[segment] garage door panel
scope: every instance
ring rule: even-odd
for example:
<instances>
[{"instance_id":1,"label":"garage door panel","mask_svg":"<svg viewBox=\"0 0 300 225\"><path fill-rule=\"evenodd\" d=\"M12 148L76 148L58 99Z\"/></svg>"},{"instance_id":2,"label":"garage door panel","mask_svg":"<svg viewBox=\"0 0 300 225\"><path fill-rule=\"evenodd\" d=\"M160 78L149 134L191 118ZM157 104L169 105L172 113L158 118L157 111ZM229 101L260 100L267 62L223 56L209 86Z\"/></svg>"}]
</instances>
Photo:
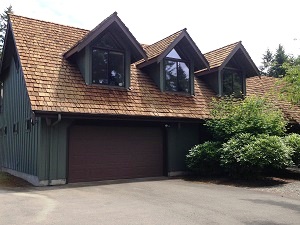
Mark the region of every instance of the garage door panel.
<instances>
[{"instance_id":1,"label":"garage door panel","mask_svg":"<svg viewBox=\"0 0 300 225\"><path fill-rule=\"evenodd\" d=\"M93 181L100 180L117 179L159 176L163 176L163 146L162 131L160 128L124 127L107 127L85 126L75 126L70 130L69 153L69 182Z\"/></svg>"}]
</instances>

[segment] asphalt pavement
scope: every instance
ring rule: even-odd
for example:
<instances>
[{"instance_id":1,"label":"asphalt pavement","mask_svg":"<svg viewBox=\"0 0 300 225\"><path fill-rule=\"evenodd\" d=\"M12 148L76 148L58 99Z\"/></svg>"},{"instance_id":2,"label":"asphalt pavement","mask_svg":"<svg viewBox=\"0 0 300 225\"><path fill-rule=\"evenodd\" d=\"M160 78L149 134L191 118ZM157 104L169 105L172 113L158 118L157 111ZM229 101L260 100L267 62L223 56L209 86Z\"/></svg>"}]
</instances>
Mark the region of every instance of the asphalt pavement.
<instances>
[{"instance_id":1,"label":"asphalt pavement","mask_svg":"<svg viewBox=\"0 0 300 225\"><path fill-rule=\"evenodd\" d=\"M283 197L279 195L241 188L228 186L186 181L179 179L117 183L97 183L48 187L0 188L0 224L8 224L12 225L23 224L41 224L45 225L52 224L68 225L85 224L93 225L120 224L136 225L147 224L151 225L162 224L170 225L193 224L255 224L260 225L275 224L300 224L300 199Z\"/></svg>"}]
</instances>

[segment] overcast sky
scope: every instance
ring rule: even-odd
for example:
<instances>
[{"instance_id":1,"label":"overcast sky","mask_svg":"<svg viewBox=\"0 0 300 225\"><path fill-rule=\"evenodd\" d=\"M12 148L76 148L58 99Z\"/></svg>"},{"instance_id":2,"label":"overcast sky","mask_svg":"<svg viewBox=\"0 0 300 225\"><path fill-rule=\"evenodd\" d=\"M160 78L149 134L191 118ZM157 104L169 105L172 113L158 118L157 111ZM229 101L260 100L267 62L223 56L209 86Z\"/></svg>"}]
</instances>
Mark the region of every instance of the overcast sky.
<instances>
[{"instance_id":1,"label":"overcast sky","mask_svg":"<svg viewBox=\"0 0 300 225\"><path fill-rule=\"evenodd\" d=\"M150 0L146 1L140 0L85 0L83 1L73 0L0 0L0 7L1 12L11 4L15 14L72 26L88 29L92 29L104 19L117 10L119 16L140 43L151 44L186 27L188 32L199 48L204 53L218 48L234 42L241 41L258 67L261 63L261 57L268 47L272 52L277 48L280 43L284 46L288 54L300 55L300 4L299 0L200 0L186 0L182 1L176 0Z\"/></svg>"}]
</instances>

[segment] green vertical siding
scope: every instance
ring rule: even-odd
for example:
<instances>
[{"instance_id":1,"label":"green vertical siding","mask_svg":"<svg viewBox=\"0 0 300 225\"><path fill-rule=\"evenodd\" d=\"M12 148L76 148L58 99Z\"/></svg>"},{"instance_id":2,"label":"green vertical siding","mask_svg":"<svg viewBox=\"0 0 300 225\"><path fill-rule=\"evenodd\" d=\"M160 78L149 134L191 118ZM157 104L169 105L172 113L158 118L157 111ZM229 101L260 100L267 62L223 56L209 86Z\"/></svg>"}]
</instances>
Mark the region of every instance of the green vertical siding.
<instances>
[{"instance_id":1,"label":"green vertical siding","mask_svg":"<svg viewBox=\"0 0 300 225\"><path fill-rule=\"evenodd\" d=\"M50 185L52 180L62 180L66 179L67 175L67 154L68 128L72 121L62 119L59 123L54 126L46 123L46 119L42 119L41 124L41 146L39 151L38 162L38 176L40 180L50 180ZM56 119L52 119L51 123L55 122Z\"/></svg>"},{"instance_id":2,"label":"green vertical siding","mask_svg":"<svg viewBox=\"0 0 300 225\"><path fill-rule=\"evenodd\" d=\"M168 159L168 171L171 172L182 171L186 171L185 157L189 149L200 142L200 133L199 124L194 124L178 123L176 124L172 124L167 130L167 137Z\"/></svg>"},{"instance_id":3,"label":"green vertical siding","mask_svg":"<svg viewBox=\"0 0 300 225\"><path fill-rule=\"evenodd\" d=\"M38 144L39 122L32 126L30 131L26 130L26 120L31 118L32 115L29 98L27 92L23 75L21 70L13 58L7 74L3 74L5 78L4 83L4 89L3 110L0 116L0 127L7 127L7 135L4 134L0 135L0 142L1 166L5 168L28 174L37 175L37 158ZM13 132L13 125L18 124L18 132Z\"/></svg>"}]
</instances>

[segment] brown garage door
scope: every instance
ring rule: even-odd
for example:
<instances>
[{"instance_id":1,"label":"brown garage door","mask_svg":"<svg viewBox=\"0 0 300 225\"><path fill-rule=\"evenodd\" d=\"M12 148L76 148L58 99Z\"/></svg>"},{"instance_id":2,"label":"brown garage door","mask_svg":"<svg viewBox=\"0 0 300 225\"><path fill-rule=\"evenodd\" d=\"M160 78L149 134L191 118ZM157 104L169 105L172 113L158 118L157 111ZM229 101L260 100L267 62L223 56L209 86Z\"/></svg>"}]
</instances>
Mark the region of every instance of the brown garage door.
<instances>
[{"instance_id":1,"label":"brown garage door","mask_svg":"<svg viewBox=\"0 0 300 225\"><path fill-rule=\"evenodd\" d=\"M108 127L86 126L75 126L70 129L69 150L69 171L68 182L81 182L129 178L163 176L163 147L162 130L159 128L146 127L148 128L136 127Z\"/></svg>"}]
</instances>

